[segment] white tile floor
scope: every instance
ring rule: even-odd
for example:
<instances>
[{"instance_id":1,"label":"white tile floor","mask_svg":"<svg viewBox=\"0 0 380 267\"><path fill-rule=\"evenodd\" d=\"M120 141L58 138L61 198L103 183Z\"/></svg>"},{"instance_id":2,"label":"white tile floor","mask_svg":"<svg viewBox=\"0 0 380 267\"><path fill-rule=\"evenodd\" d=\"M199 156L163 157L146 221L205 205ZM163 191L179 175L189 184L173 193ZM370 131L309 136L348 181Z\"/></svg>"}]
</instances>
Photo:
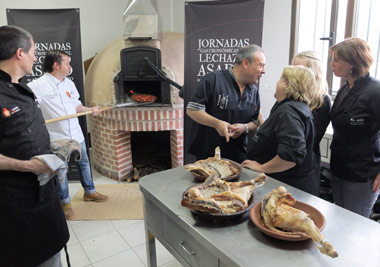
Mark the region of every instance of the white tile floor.
<instances>
[{"instance_id":1,"label":"white tile floor","mask_svg":"<svg viewBox=\"0 0 380 267\"><path fill-rule=\"evenodd\" d=\"M144 220L107 220L105 221L68 221L70 233L70 239L68 243L68 251L72 267L117 267L121 266L134 267L143 267L147 266L147 260L145 243ZM181 265L156 239L157 264L161 267L181 267ZM93 178L95 184L103 184L118 183L117 181L110 179L99 174L93 168ZM81 187L80 182L69 182L70 196L73 197ZM67 267L64 250L61 255L63 266Z\"/></svg>"}]
</instances>

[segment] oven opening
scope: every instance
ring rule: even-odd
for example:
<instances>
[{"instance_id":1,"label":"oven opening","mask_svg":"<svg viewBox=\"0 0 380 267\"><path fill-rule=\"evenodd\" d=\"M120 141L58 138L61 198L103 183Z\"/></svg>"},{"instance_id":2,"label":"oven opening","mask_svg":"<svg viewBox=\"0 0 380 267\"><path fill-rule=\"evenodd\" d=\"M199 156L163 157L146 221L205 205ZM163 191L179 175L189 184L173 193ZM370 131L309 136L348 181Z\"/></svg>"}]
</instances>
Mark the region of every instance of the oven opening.
<instances>
[{"instance_id":1,"label":"oven opening","mask_svg":"<svg viewBox=\"0 0 380 267\"><path fill-rule=\"evenodd\" d=\"M130 101L132 94L147 94L152 95L157 97L157 98L156 102L160 103L162 102L161 97L161 82L159 81L127 81L129 82L124 82L124 86L125 90L124 94L124 102L126 102Z\"/></svg>"},{"instance_id":2,"label":"oven opening","mask_svg":"<svg viewBox=\"0 0 380 267\"><path fill-rule=\"evenodd\" d=\"M170 169L172 165L171 159L170 140L170 131L159 131L157 132L131 132L131 139L132 161L133 169L129 176L134 176L128 178L133 178L133 180L137 180L142 177L149 174L165 170Z\"/></svg>"}]
</instances>

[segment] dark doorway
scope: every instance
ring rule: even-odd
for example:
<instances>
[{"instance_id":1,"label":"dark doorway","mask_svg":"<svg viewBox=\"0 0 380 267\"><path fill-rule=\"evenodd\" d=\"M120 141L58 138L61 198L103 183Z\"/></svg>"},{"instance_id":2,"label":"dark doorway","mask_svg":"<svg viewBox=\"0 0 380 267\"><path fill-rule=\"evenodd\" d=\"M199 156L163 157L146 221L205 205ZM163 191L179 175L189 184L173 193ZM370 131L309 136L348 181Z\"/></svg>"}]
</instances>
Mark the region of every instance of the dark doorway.
<instances>
[{"instance_id":1,"label":"dark doorway","mask_svg":"<svg viewBox=\"0 0 380 267\"><path fill-rule=\"evenodd\" d=\"M161 131L157 132L131 132L131 142L133 171L133 180L137 180L145 175L169 169L171 168L171 160L170 137L170 131Z\"/></svg>"}]
</instances>

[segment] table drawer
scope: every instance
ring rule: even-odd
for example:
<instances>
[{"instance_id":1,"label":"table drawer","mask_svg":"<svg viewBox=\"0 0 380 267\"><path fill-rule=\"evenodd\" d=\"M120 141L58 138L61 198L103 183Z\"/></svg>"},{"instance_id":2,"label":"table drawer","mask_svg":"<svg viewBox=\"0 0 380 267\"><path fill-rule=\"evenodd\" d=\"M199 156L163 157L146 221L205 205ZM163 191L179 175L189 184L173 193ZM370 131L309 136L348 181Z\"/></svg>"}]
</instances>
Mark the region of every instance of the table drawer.
<instances>
[{"instance_id":1,"label":"table drawer","mask_svg":"<svg viewBox=\"0 0 380 267\"><path fill-rule=\"evenodd\" d=\"M218 266L218 258L211 254L207 248L195 239L187 234L176 222L169 217L170 216L165 215L165 228L166 240L170 245L178 254L182 256L185 261L192 267L209 267Z\"/></svg>"}]
</instances>

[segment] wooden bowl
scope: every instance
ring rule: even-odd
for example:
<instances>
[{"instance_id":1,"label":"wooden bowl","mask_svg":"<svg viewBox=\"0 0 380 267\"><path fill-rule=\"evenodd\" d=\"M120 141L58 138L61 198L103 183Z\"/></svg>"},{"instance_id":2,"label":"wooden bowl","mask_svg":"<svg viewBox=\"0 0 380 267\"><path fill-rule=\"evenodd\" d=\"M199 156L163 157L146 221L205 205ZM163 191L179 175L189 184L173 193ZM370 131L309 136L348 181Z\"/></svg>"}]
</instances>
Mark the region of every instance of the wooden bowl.
<instances>
[{"instance_id":1,"label":"wooden bowl","mask_svg":"<svg viewBox=\"0 0 380 267\"><path fill-rule=\"evenodd\" d=\"M297 234L291 234L281 233L275 232L265 227L261 217L261 202L257 202L253 207L250 212L250 217L252 221L259 229L259 230L265 234L278 239L289 241L299 241L309 239L309 237L304 236ZM320 232L324 229L326 222L325 218L321 212L315 208L303 202L297 201L293 207L301 210L307 213L314 222L314 223L318 228Z\"/></svg>"}]
</instances>

